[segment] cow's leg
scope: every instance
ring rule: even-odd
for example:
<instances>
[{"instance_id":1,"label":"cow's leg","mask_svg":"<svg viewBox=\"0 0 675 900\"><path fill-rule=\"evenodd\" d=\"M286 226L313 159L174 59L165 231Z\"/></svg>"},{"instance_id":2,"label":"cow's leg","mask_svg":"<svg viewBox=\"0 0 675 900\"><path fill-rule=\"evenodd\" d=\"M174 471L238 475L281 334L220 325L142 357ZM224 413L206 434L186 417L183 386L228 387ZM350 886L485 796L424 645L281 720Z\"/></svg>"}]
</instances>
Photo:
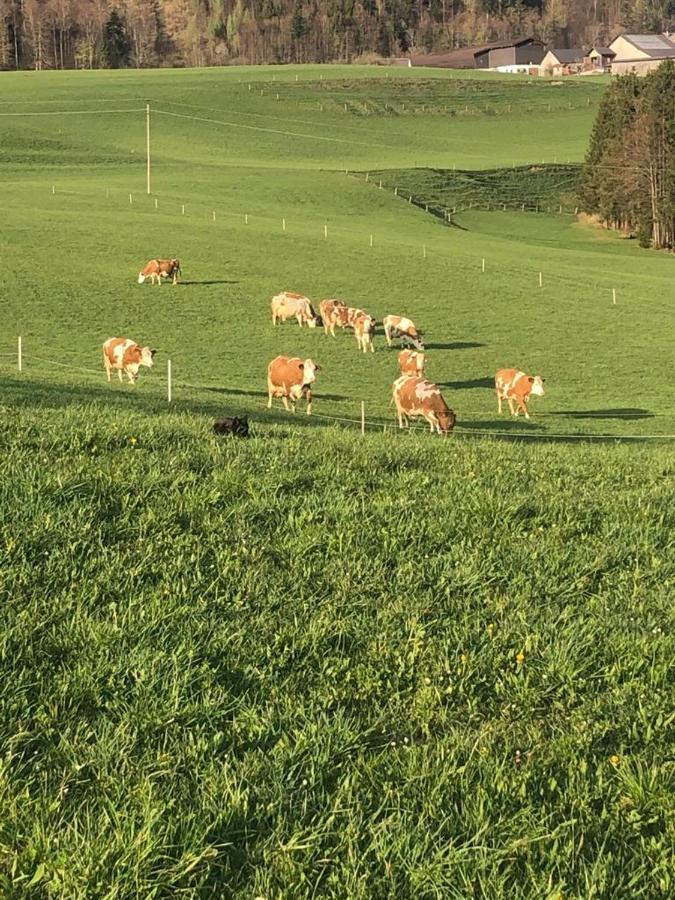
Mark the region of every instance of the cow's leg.
<instances>
[{"instance_id":1,"label":"cow's leg","mask_svg":"<svg viewBox=\"0 0 675 900\"><path fill-rule=\"evenodd\" d=\"M517 416L517 410L514 409L514 399L510 394L507 398L508 403L510 412L512 416Z\"/></svg>"},{"instance_id":2,"label":"cow's leg","mask_svg":"<svg viewBox=\"0 0 675 900\"><path fill-rule=\"evenodd\" d=\"M268 402L267 407L269 410L272 406L273 392L273 388L271 383L268 378L267 386L268 394Z\"/></svg>"},{"instance_id":3,"label":"cow's leg","mask_svg":"<svg viewBox=\"0 0 675 900\"><path fill-rule=\"evenodd\" d=\"M496 392L497 393L498 407L498 414L501 415L502 413L502 397L500 392L498 388Z\"/></svg>"},{"instance_id":4,"label":"cow's leg","mask_svg":"<svg viewBox=\"0 0 675 900\"><path fill-rule=\"evenodd\" d=\"M307 415L311 415L312 405L312 396L311 391L308 390L306 396L307 403L306 412Z\"/></svg>"},{"instance_id":5,"label":"cow's leg","mask_svg":"<svg viewBox=\"0 0 675 900\"><path fill-rule=\"evenodd\" d=\"M123 382L123 372L121 368L119 368L118 371L118 375L120 382Z\"/></svg>"},{"instance_id":6,"label":"cow's leg","mask_svg":"<svg viewBox=\"0 0 675 900\"><path fill-rule=\"evenodd\" d=\"M526 419L530 418L528 413L527 402L525 399L518 398L518 402L519 406L522 410Z\"/></svg>"},{"instance_id":7,"label":"cow's leg","mask_svg":"<svg viewBox=\"0 0 675 900\"><path fill-rule=\"evenodd\" d=\"M388 346L391 347L392 345L391 337L389 328L385 327L385 335Z\"/></svg>"}]
</instances>

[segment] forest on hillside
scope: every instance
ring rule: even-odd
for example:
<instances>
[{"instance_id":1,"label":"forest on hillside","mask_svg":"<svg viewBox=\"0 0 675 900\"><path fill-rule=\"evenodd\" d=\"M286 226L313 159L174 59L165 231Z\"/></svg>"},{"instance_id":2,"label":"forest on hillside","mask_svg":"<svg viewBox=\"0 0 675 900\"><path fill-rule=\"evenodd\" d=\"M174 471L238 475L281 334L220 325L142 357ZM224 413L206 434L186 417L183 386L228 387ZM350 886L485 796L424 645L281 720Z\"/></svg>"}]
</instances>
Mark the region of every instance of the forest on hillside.
<instances>
[{"instance_id":1,"label":"forest on hillside","mask_svg":"<svg viewBox=\"0 0 675 900\"><path fill-rule=\"evenodd\" d=\"M606 43L620 31L649 32L666 30L675 24L675 0L0 0L0 69L29 68L42 69L225 65L234 63L347 62L443 50L517 36L534 35L559 48Z\"/></svg>"}]
</instances>

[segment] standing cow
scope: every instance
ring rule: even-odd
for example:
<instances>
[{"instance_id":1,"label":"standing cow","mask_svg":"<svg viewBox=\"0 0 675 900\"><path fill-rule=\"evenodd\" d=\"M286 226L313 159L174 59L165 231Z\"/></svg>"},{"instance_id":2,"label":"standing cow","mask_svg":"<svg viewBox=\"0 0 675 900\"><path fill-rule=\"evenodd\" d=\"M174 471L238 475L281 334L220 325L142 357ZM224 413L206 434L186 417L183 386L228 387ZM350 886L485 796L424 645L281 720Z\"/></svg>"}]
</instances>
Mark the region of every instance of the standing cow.
<instances>
[{"instance_id":1,"label":"standing cow","mask_svg":"<svg viewBox=\"0 0 675 900\"><path fill-rule=\"evenodd\" d=\"M148 346L142 347L132 340L124 338L110 338L104 342L102 349L103 353L103 361L108 381L110 382L112 369L118 369L119 380L123 381L123 373L127 374L130 384L137 380L140 366L151 368L154 364L155 350L151 350Z\"/></svg>"},{"instance_id":2,"label":"standing cow","mask_svg":"<svg viewBox=\"0 0 675 900\"><path fill-rule=\"evenodd\" d=\"M373 338L376 323L373 317L365 313L362 313L354 318L353 323L354 332L356 337L357 345L364 353L369 350L374 353Z\"/></svg>"},{"instance_id":3,"label":"standing cow","mask_svg":"<svg viewBox=\"0 0 675 900\"><path fill-rule=\"evenodd\" d=\"M530 419L527 405L530 395L543 397L545 393L541 376L529 376L520 370L512 369L500 369L495 375L495 385L498 403L498 413L502 414L502 400L507 400L511 415L516 416L522 410L526 419Z\"/></svg>"},{"instance_id":4,"label":"standing cow","mask_svg":"<svg viewBox=\"0 0 675 900\"><path fill-rule=\"evenodd\" d=\"M273 297L271 303L272 318L273 326L289 318L295 318L301 328L305 324L312 329L317 326L317 316L308 298L297 293L289 292L282 292Z\"/></svg>"},{"instance_id":5,"label":"standing cow","mask_svg":"<svg viewBox=\"0 0 675 900\"><path fill-rule=\"evenodd\" d=\"M399 428L404 428L407 424L407 417L422 417L429 423L431 432L435 432L447 434L453 430L456 420L454 412L448 407L437 386L417 376L402 375L393 384L393 399L397 412Z\"/></svg>"},{"instance_id":6,"label":"standing cow","mask_svg":"<svg viewBox=\"0 0 675 900\"><path fill-rule=\"evenodd\" d=\"M311 386L316 381L316 373L322 369L310 359L290 358L283 356L278 356L269 363L268 368L267 386L268 390L268 408L271 408L273 397L281 397L287 411L289 407L288 403L289 399L294 413L297 399L304 395L307 403L307 415L311 414L312 397Z\"/></svg>"},{"instance_id":7,"label":"standing cow","mask_svg":"<svg viewBox=\"0 0 675 900\"><path fill-rule=\"evenodd\" d=\"M161 278L171 278L174 285L178 283L178 277L181 273L180 261L176 259L165 260L151 259L139 274L138 279L139 284L143 283L148 277L153 284L161 285Z\"/></svg>"},{"instance_id":8,"label":"standing cow","mask_svg":"<svg viewBox=\"0 0 675 900\"><path fill-rule=\"evenodd\" d=\"M383 325L386 339L389 346L392 346L392 338L398 337L405 343L412 344L417 351L424 351L424 346L422 340L422 334L418 330L414 324L409 318L392 315L388 315L383 320Z\"/></svg>"},{"instance_id":9,"label":"standing cow","mask_svg":"<svg viewBox=\"0 0 675 900\"><path fill-rule=\"evenodd\" d=\"M343 301L336 299L327 299L322 301L319 305L320 314L324 329L325 334L329 333L335 338L335 327L345 328L348 324L348 307Z\"/></svg>"},{"instance_id":10,"label":"standing cow","mask_svg":"<svg viewBox=\"0 0 675 900\"><path fill-rule=\"evenodd\" d=\"M398 356L399 369L402 375L413 375L421 377L424 373L425 364L428 358L425 353L405 349L400 352Z\"/></svg>"}]
</instances>

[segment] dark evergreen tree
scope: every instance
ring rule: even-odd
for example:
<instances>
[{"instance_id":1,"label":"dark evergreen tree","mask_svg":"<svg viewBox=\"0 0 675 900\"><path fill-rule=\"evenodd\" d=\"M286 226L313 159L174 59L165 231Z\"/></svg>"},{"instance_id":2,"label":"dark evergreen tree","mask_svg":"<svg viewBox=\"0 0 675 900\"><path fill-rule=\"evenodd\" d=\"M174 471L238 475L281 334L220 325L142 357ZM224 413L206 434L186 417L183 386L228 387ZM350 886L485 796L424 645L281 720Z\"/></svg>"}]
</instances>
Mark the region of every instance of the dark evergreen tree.
<instances>
[{"instance_id":1,"label":"dark evergreen tree","mask_svg":"<svg viewBox=\"0 0 675 900\"><path fill-rule=\"evenodd\" d=\"M104 51L110 67L115 69L129 65L131 45L126 33L124 23L117 10L113 9L106 22L103 37Z\"/></svg>"}]
</instances>

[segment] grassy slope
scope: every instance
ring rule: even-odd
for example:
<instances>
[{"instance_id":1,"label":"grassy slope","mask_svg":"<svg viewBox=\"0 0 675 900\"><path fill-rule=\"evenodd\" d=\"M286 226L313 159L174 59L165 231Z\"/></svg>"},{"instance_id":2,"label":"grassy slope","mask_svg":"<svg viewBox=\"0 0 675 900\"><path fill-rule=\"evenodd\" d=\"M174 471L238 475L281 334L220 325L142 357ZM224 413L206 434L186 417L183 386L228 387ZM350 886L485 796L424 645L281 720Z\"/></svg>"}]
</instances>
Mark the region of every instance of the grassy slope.
<instances>
[{"instance_id":1,"label":"grassy slope","mask_svg":"<svg viewBox=\"0 0 675 900\"><path fill-rule=\"evenodd\" d=\"M670 890L667 755L672 736L669 499L674 455L666 448L546 444L552 434L674 433L669 333L673 262L561 217L466 213L449 229L394 196L330 170L427 166L473 168L582 158L599 84L565 87L478 78L485 91L456 85L448 73L387 72L315 68L187 72L6 75L0 84L0 110L137 106L148 95L155 107L215 116L231 126L154 117L156 209L143 194L143 115L5 119L0 172L5 213L0 320L1 462L0 483L4 772L0 833L2 890L14 895L119 896L178 891L216 893L226 883L238 895L464 896L482 891L488 896L666 896ZM277 352L309 353L323 364L316 413L355 417L364 398L369 418L392 421L387 397L396 362L389 351L362 358L347 335L338 340L269 324L269 297L282 287L356 300L379 315L405 309L425 326L431 349L430 375L441 383L466 435L486 430L535 435L545 442L432 441L425 435L371 435L365 441L317 427L289 429L287 416L263 410L264 364ZM531 423L497 421L487 381L498 365L515 363L543 371L549 388ZM97 349L104 337L123 331L159 347L158 366L131 389L103 382ZM177 289L138 287L134 277L146 257L177 252L188 283ZM241 409L253 413L260 437L247 444L218 443L208 434L211 416ZM174 413L165 412L163 365L171 357L176 376ZM28 358L19 379L10 355L20 332ZM471 109L451 117L439 110L461 91ZM484 109L485 96L504 100L499 115ZM85 368L71 372L42 359ZM185 110L178 102L218 109Z\"/></svg>"},{"instance_id":2,"label":"grassy slope","mask_svg":"<svg viewBox=\"0 0 675 900\"><path fill-rule=\"evenodd\" d=\"M371 359L360 359L349 335L333 342L288 326L276 334L269 324L269 298L281 288L302 290L315 299L336 294L382 315L399 311L411 314L426 331L432 352L430 373L445 389L463 428L512 430L514 424L495 422L493 397L486 383L500 365L517 365L543 372L550 394L538 407L540 433L674 433L675 407L670 386L671 353L663 340L673 293L670 258L647 254L605 233L592 233L567 218L464 215L451 230L386 192L325 169L410 164L415 156L430 164L476 166L549 156L552 148L580 159L594 106L571 109L562 90L544 83L506 82L505 92L523 89L558 101L552 113L540 108L536 118L514 103L512 113L448 118L435 114L353 116L338 104L321 114L314 101L333 70L305 70L297 84L292 70L77 74L69 79L56 74L37 79L29 72L5 78L6 109L18 109L23 95L30 110L132 105L151 95L154 106L188 103L221 109L204 115L270 130L254 131L178 119L154 119L155 185L159 209L143 193L143 115L7 119L8 145L28 147L5 167L7 220L1 250L12 261L3 283L2 353L12 354L18 332L24 337L28 374L54 381L68 376L29 357L60 359L97 371L100 343L111 334L126 332L159 348L162 367L170 355L178 382L242 391L263 392L265 362L279 351L313 355L324 366L316 412L355 416L363 398L370 418L390 417L388 388L396 368L392 355L380 351ZM190 285L157 293L133 279L146 257L179 253ZM213 396L178 385L175 398L190 408ZM395 82L377 71L375 80L361 79L379 97L383 88L396 97ZM139 386L138 395L162 390L157 370ZM424 81L457 91L456 80L441 73ZM97 374L78 374L69 380L99 388ZM596 83L563 89L584 91L595 103ZM263 80L264 97L247 87L253 76ZM235 409L243 394L222 394ZM504 82L485 79L474 82L495 89ZM619 306L611 307L611 288L618 289ZM255 413L260 399L247 399L246 408ZM344 94L357 89L352 72ZM544 271L544 289L538 289L538 271ZM403 73L405 86L417 74ZM5 373L14 364L4 356Z\"/></svg>"}]
</instances>

